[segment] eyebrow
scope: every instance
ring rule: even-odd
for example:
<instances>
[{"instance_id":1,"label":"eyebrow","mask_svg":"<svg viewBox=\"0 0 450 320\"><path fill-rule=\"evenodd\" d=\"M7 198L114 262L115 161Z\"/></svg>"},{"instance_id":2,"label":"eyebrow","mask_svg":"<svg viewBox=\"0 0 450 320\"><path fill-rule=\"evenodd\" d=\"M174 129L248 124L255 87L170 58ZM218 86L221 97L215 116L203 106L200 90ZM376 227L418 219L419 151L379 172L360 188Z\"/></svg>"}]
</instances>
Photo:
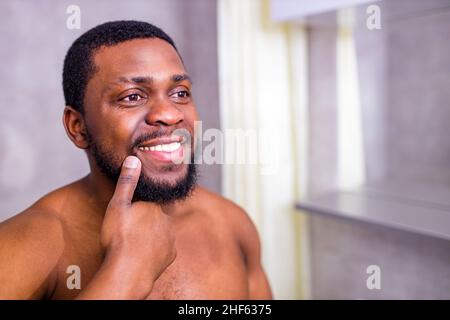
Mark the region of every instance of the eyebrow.
<instances>
[{"instance_id":1,"label":"eyebrow","mask_svg":"<svg viewBox=\"0 0 450 320\"><path fill-rule=\"evenodd\" d=\"M151 84L153 81L153 77L145 76L137 76L129 78L125 77L119 77L119 82L124 83L146 84ZM181 82L185 80L189 81L192 85L192 80L190 76L187 74L175 74L171 76L171 78L172 82L177 83Z\"/></svg>"},{"instance_id":2,"label":"eyebrow","mask_svg":"<svg viewBox=\"0 0 450 320\"><path fill-rule=\"evenodd\" d=\"M176 83L186 80L190 82L192 85L192 80L190 76L187 74L176 74L171 77L172 81Z\"/></svg>"}]
</instances>

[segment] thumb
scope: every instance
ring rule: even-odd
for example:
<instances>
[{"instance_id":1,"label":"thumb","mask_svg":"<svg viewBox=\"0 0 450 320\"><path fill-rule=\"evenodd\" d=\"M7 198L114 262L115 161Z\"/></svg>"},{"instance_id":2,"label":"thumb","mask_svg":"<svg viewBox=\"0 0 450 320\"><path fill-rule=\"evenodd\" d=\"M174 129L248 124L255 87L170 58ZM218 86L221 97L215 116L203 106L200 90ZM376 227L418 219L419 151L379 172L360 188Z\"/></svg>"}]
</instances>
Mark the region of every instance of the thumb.
<instances>
[{"instance_id":1,"label":"thumb","mask_svg":"<svg viewBox=\"0 0 450 320\"><path fill-rule=\"evenodd\" d=\"M113 202L116 204L125 205L130 205L132 200L135 189L140 176L141 168L141 163L138 157L132 156L128 156L123 163L120 175L117 182L116 186L115 191L111 200Z\"/></svg>"}]
</instances>

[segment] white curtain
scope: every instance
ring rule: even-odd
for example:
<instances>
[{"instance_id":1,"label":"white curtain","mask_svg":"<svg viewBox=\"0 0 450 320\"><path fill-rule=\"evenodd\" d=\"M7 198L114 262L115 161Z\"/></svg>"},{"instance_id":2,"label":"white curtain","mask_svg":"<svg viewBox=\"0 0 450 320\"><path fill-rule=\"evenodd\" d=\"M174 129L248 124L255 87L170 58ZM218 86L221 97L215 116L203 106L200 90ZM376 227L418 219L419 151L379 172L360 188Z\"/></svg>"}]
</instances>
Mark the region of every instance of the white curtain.
<instances>
[{"instance_id":1,"label":"white curtain","mask_svg":"<svg viewBox=\"0 0 450 320\"><path fill-rule=\"evenodd\" d=\"M307 140L307 81L306 32L301 25L282 24L270 22L269 1L255 0L218 0L218 22L221 123L223 130L240 130L257 133L258 143L246 146L250 148L257 147L258 155L256 163L250 164L223 164L223 189L224 195L239 204L246 210L257 226L262 244L263 265L268 276L275 298L280 299L309 298L309 269L306 217L294 209L295 202L306 192ZM225 135L225 153L230 152L235 146L231 138Z\"/></svg>"},{"instance_id":2,"label":"white curtain","mask_svg":"<svg viewBox=\"0 0 450 320\"><path fill-rule=\"evenodd\" d=\"M355 24L355 12L352 8L337 10L337 16L338 24L336 56L337 73L338 113L337 119L338 137L338 187L341 189L352 189L365 183L365 166L362 121L362 112L361 107L357 60L353 29Z\"/></svg>"}]
</instances>

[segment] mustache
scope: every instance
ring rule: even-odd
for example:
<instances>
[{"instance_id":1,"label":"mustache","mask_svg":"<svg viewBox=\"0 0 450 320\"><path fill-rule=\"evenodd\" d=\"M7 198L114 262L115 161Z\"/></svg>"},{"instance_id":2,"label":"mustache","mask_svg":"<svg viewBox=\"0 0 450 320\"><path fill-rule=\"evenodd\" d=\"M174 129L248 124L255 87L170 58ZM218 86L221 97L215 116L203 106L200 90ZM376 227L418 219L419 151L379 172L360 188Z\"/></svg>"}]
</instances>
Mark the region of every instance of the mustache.
<instances>
[{"instance_id":1,"label":"mustache","mask_svg":"<svg viewBox=\"0 0 450 320\"><path fill-rule=\"evenodd\" d=\"M163 137L168 137L172 136L174 131L181 129L179 128L169 130L162 127L161 126L158 130L151 132L147 132L138 137L134 142L131 149L137 147L144 142L153 139ZM185 129L183 130L187 131L189 130Z\"/></svg>"}]
</instances>

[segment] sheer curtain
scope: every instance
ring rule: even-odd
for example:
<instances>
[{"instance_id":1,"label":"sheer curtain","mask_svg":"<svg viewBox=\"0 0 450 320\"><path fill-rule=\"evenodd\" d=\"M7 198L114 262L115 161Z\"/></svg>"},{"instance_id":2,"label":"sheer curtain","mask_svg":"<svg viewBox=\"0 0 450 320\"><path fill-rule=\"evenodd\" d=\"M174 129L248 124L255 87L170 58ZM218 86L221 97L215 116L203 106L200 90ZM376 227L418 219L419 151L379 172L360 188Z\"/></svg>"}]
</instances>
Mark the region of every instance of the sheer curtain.
<instances>
[{"instance_id":1,"label":"sheer curtain","mask_svg":"<svg viewBox=\"0 0 450 320\"><path fill-rule=\"evenodd\" d=\"M355 12L352 8L337 10L337 17L338 25L336 55L337 74L338 114L337 120L338 136L338 185L340 189L349 189L357 187L361 185L365 182L365 169L361 104L358 74L358 68L354 36Z\"/></svg>"},{"instance_id":2,"label":"sheer curtain","mask_svg":"<svg viewBox=\"0 0 450 320\"><path fill-rule=\"evenodd\" d=\"M275 23L270 20L269 2L257 0L218 0L218 24L221 124L224 131L256 132L257 140L246 145L247 149L257 148L257 162L240 164L230 163L223 165L223 194L237 203L246 210L256 225L261 238L263 265L269 278L275 298L280 299L309 298L308 242L307 217L294 210L294 203L306 192L307 142L307 83L306 30L300 25ZM225 134L225 154L236 146L231 138Z\"/></svg>"}]
</instances>

